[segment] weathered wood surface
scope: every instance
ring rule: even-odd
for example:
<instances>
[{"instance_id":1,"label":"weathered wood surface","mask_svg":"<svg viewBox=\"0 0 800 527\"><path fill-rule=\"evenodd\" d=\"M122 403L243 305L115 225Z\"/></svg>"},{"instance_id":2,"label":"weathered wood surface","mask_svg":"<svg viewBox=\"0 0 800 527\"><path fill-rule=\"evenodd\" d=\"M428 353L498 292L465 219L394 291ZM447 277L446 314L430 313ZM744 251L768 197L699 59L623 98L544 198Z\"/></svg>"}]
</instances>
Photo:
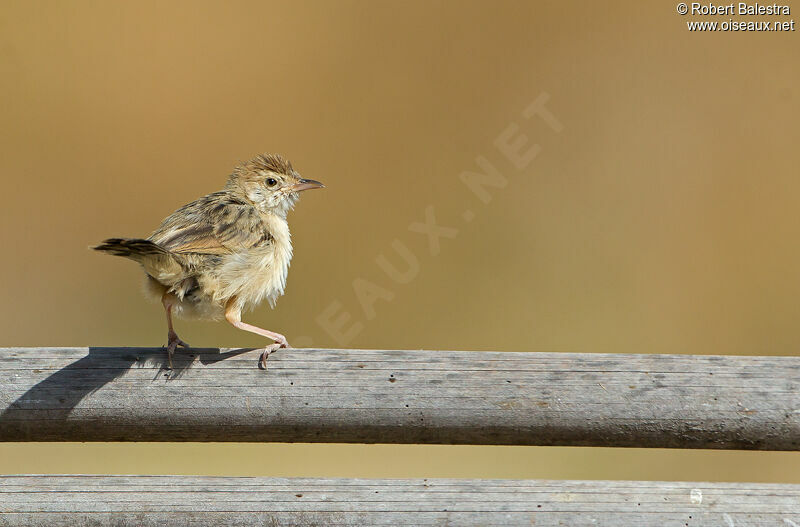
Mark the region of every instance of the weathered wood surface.
<instances>
[{"instance_id":1,"label":"weathered wood surface","mask_svg":"<svg viewBox=\"0 0 800 527\"><path fill-rule=\"evenodd\" d=\"M800 524L800 485L737 483L636 482L624 481L456 480L371 480L242 478L179 476L0 476L0 526L60 525L65 527L104 525L127 526L197 525L284 526L348 525L477 526L501 525L570 526L746 527L751 526L795 527Z\"/></svg>"},{"instance_id":2,"label":"weathered wood surface","mask_svg":"<svg viewBox=\"0 0 800 527\"><path fill-rule=\"evenodd\" d=\"M165 355L161 349L121 348L0 348L0 441L243 441L569 445L796 450L800 447L800 357L771 357L415 351L326 350L281 350L270 357L267 371L257 368L258 350L177 352L174 371L163 370Z\"/></svg>"}]
</instances>

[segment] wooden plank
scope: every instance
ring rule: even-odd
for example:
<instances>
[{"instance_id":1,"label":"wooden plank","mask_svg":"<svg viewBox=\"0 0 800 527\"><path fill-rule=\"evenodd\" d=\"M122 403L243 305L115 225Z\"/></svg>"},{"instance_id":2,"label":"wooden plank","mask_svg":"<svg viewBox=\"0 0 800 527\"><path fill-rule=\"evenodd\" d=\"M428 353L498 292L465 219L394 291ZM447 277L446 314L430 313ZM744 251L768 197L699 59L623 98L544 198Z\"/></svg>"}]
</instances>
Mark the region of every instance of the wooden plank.
<instances>
[{"instance_id":1,"label":"wooden plank","mask_svg":"<svg viewBox=\"0 0 800 527\"><path fill-rule=\"evenodd\" d=\"M446 526L532 525L539 526L657 526L662 527L737 526L793 527L800 524L800 485L738 483L506 480L392 480L302 479L173 476L37 476L0 476L0 526L57 525L72 527L95 525L140 526L180 525L301 526L323 525Z\"/></svg>"},{"instance_id":2,"label":"wooden plank","mask_svg":"<svg viewBox=\"0 0 800 527\"><path fill-rule=\"evenodd\" d=\"M164 350L135 348L0 348L0 441L243 441L566 445L793 450L800 449L800 358L721 356L349 350L281 350L270 357L267 371L257 368L258 350L194 350L176 355L174 371L164 370Z\"/></svg>"}]
</instances>

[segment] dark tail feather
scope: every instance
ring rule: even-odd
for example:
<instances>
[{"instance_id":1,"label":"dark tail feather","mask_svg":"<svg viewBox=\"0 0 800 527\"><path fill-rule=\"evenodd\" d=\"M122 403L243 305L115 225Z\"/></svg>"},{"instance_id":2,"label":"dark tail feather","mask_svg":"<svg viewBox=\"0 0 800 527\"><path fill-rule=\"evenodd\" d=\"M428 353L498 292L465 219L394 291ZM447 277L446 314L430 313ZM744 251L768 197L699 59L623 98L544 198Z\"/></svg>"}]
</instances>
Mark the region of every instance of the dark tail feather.
<instances>
[{"instance_id":1,"label":"dark tail feather","mask_svg":"<svg viewBox=\"0 0 800 527\"><path fill-rule=\"evenodd\" d=\"M142 265L146 273L151 277L165 285L169 286L186 278L186 268L180 256L170 252L152 241L144 239L135 239L113 238L104 241L92 249L113 255L126 257Z\"/></svg>"},{"instance_id":2,"label":"dark tail feather","mask_svg":"<svg viewBox=\"0 0 800 527\"><path fill-rule=\"evenodd\" d=\"M104 240L100 245L91 248L92 249L114 255L126 257L138 260L145 256L166 255L170 253L152 241L141 239L112 238Z\"/></svg>"}]
</instances>

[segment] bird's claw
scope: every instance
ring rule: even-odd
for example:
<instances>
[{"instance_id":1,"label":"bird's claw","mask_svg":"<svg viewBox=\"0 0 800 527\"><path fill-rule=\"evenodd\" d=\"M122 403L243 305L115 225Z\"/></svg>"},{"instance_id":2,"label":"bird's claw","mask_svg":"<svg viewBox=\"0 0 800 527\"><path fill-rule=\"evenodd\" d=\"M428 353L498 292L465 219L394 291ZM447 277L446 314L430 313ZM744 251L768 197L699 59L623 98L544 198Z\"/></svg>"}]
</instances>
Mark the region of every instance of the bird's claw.
<instances>
[{"instance_id":1,"label":"bird's claw","mask_svg":"<svg viewBox=\"0 0 800 527\"><path fill-rule=\"evenodd\" d=\"M186 348L190 348L189 344L181 340L175 332L170 332L168 335L168 343L167 347L174 351L177 346L180 346Z\"/></svg>"},{"instance_id":2,"label":"bird's claw","mask_svg":"<svg viewBox=\"0 0 800 527\"><path fill-rule=\"evenodd\" d=\"M184 348L190 348L190 345L179 338L176 333L172 332L168 335L167 353L168 351L168 367L171 371L173 368L172 357L177 347L180 346Z\"/></svg>"},{"instance_id":3,"label":"bird's claw","mask_svg":"<svg viewBox=\"0 0 800 527\"><path fill-rule=\"evenodd\" d=\"M280 338L282 339L277 339L274 344L272 344L264 348L259 360L259 364L261 369L267 369L267 360L270 354L282 348L286 348L290 347L285 337Z\"/></svg>"}]
</instances>

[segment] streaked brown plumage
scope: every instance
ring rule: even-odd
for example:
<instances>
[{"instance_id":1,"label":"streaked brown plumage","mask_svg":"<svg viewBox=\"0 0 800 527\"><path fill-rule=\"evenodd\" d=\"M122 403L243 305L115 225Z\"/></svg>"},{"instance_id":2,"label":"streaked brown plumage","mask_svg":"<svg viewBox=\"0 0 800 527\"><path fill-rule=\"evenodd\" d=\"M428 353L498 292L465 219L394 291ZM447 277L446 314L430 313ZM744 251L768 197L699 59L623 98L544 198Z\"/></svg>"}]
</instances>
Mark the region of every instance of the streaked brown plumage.
<instances>
[{"instance_id":1,"label":"streaked brown plumage","mask_svg":"<svg viewBox=\"0 0 800 527\"><path fill-rule=\"evenodd\" d=\"M289 345L283 335L241 322L241 311L253 308L266 299L272 306L284 290L292 251L287 215L298 199L300 191L323 187L320 182L301 178L288 161L277 155L263 154L235 168L223 190L203 197L182 207L165 219L147 239L112 238L95 247L99 251L129 258L141 264L146 274L148 294L164 303L168 325L168 357L171 368L173 354L177 346L189 347L175 333L172 323L172 314L190 318L225 319L234 326L272 339L275 343L266 347L261 359L263 364L270 352Z\"/></svg>"}]
</instances>

